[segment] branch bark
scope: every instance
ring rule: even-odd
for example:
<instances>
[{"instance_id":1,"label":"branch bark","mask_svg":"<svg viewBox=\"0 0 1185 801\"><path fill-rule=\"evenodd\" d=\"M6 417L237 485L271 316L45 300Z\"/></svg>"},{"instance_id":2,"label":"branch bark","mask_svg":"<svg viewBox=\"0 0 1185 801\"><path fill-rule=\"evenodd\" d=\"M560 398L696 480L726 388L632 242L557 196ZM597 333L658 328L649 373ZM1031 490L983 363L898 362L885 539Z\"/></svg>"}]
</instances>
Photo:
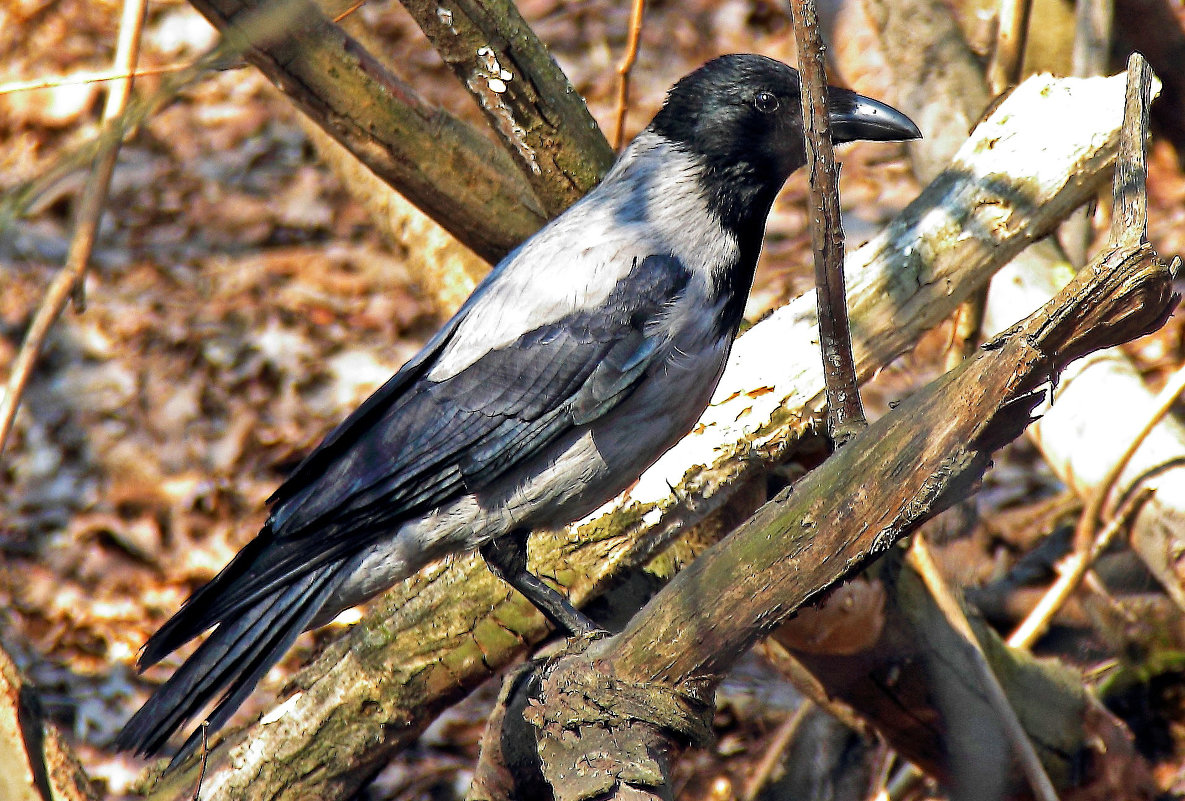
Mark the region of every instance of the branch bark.
<instances>
[{"instance_id":1,"label":"branch bark","mask_svg":"<svg viewBox=\"0 0 1185 801\"><path fill-rule=\"evenodd\" d=\"M206 799L265 798L276 789L326 799L347 796L424 727L434 714L503 666L545 633L542 620L471 557L431 569L378 601L369 616L297 678L282 711L213 745L206 779ZM1121 78L1089 81L1035 81L1018 89L965 147L958 160L877 238L849 256L848 275L858 372L866 378L910 345L920 333L943 319L974 285L1050 229L1085 197L1113 157L1122 114L1123 82ZM794 452L817 426L823 388L814 321L814 298L810 293L765 319L738 341L716 397L697 430L660 460L627 495L565 532L537 534L532 541L532 568L570 588L578 603L596 594L612 576L644 561L673 536L723 506L743 483ZM184 797L197 774L178 771L151 793L155 799ZM1040 153L1038 166L1025 159L1025 152Z\"/></svg>"},{"instance_id":2,"label":"branch bark","mask_svg":"<svg viewBox=\"0 0 1185 801\"><path fill-rule=\"evenodd\" d=\"M440 55L476 100L505 147L518 162L549 217L558 214L590 190L613 163L614 154L584 102L510 0L401 0Z\"/></svg>"},{"instance_id":3,"label":"branch bark","mask_svg":"<svg viewBox=\"0 0 1185 801\"><path fill-rule=\"evenodd\" d=\"M583 653L535 663L529 671L508 681L526 697L526 712L505 715L501 736L502 750L536 751L536 769L560 799L668 797L670 754L702 737L710 722L711 700L719 680L739 656L808 601L857 570L935 514L969 493L987 468L993 451L1022 433L1041 394L1036 388L1049 381L1070 361L1096 349L1115 345L1159 328L1175 305L1170 268L1147 247L1122 246L1100 257L1051 302L987 346L977 356L920 391L871 426L679 574L618 635L591 643ZM1074 757L1080 759L1091 744L1080 738Z\"/></svg>"},{"instance_id":4,"label":"branch bark","mask_svg":"<svg viewBox=\"0 0 1185 801\"><path fill-rule=\"evenodd\" d=\"M798 53L809 187L810 228L813 254L821 349L828 404L829 434L840 446L867 424L860 396L854 362L844 276L844 237L840 213L838 168L835 161L830 125L823 46L814 0L793 0L790 4Z\"/></svg>"},{"instance_id":5,"label":"branch bark","mask_svg":"<svg viewBox=\"0 0 1185 801\"><path fill-rule=\"evenodd\" d=\"M0 649L0 797L9 801L44 801L51 798L60 801L95 801L98 797L91 787L76 757L59 730L44 718L34 690L25 681L6 653Z\"/></svg>"},{"instance_id":6,"label":"branch bark","mask_svg":"<svg viewBox=\"0 0 1185 801\"><path fill-rule=\"evenodd\" d=\"M244 41L243 54L307 114L385 182L394 187L485 260L495 262L547 221L547 213L512 157L477 130L442 109L429 105L307 0L277 0L287 23L279 30L260 31L254 22L260 14L271 13L275 4L256 5L235 0L194 0L193 5L226 36Z\"/></svg>"}]
</instances>

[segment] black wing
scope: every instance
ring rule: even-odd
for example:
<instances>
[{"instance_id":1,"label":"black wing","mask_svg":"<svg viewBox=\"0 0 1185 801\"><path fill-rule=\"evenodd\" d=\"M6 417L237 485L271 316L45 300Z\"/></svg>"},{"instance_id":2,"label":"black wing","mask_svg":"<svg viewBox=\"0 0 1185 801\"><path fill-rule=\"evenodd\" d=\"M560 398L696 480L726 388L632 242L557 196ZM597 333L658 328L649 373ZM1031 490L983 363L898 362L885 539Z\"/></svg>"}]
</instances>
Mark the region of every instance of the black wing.
<instances>
[{"instance_id":1,"label":"black wing","mask_svg":"<svg viewBox=\"0 0 1185 801\"><path fill-rule=\"evenodd\" d=\"M426 377L456 327L465 323L455 319L435 341L336 428L275 494L273 514L249 560L236 558L215 581L198 591L186 604L203 610L202 618L167 634L162 628L151 655L167 653L190 637L319 566L355 555L407 520L493 482L576 427L590 423L616 406L637 384L662 350L649 329L683 293L690 275L674 257L651 256L636 262L633 271L612 291L606 303L530 330L506 347L494 349L445 381L433 382Z\"/></svg>"}]
</instances>

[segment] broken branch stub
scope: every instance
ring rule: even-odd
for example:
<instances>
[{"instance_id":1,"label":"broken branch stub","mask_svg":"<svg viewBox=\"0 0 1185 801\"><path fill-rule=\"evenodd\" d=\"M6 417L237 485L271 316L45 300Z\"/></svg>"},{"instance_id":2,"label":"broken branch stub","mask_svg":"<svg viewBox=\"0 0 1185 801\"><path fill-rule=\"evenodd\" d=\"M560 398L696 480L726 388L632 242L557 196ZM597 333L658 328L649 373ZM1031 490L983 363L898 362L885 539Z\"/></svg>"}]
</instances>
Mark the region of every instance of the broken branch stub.
<instances>
[{"instance_id":1,"label":"broken branch stub","mask_svg":"<svg viewBox=\"0 0 1185 801\"><path fill-rule=\"evenodd\" d=\"M569 717L564 727L540 712L526 719L548 725L524 725L508 715L502 739L532 738L541 757L538 767L560 798L573 799L612 797L622 792L662 793L668 774L654 778L670 761L653 756L670 753L687 741L689 710L707 709L718 680L743 652L798 609L972 489L988 466L992 452L1022 433L1045 385L1074 357L1135 338L1161 326L1174 305L1171 270L1149 247L1121 246L1099 257L1050 303L1001 336L960 368L938 379L871 426L804 479L761 508L756 515L677 576L618 635L591 644L585 653L545 662L538 677L520 678L517 686L533 690L527 704L545 709L612 708L615 699L605 688L630 687L635 694L648 685L667 702L621 723L621 714L590 720ZM589 795L580 743L585 736L618 744L617 758L598 750L596 791ZM662 705L679 712L664 724L651 714ZM563 786L585 788L567 793Z\"/></svg>"},{"instance_id":2,"label":"broken branch stub","mask_svg":"<svg viewBox=\"0 0 1185 801\"><path fill-rule=\"evenodd\" d=\"M268 798L276 788L321 799L349 796L369 770L375 770L415 737L439 711L482 682L546 633L543 619L473 558L464 557L431 568L377 600L366 619L328 649L286 689L283 714L213 741L203 797L210 799ZM859 374L869 377L946 316L973 287L1046 232L1087 197L1114 156L1123 106L1123 79L1055 80L1047 76L1030 81L1014 92L964 146L951 170L866 246L848 254L848 293ZM568 588L577 604L597 595L605 583L646 559L676 534L724 506L748 480L787 457L813 436L823 393L813 295L808 293L754 326L736 344L715 399L693 432L655 464L628 493L564 532L538 532L531 542L533 568ZM196 770L177 770L151 794L156 799L189 798ZM1039 150L1040 163L1022 156Z\"/></svg>"}]
</instances>

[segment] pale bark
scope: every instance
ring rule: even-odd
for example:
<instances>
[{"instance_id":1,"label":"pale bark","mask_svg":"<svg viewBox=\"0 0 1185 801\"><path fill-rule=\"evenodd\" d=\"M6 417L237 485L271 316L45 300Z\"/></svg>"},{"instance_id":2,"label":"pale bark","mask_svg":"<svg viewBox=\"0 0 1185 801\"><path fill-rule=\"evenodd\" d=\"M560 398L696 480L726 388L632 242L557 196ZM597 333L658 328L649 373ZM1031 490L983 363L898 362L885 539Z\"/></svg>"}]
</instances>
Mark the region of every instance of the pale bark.
<instances>
[{"instance_id":1,"label":"pale bark","mask_svg":"<svg viewBox=\"0 0 1185 801\"><path fill-rule=\"evenodd\" d=\"M35 689L28 684L5 652L0 649L0 800L9 801L93 801L98 797L91 787L74 753L57 727L46 719L40 708Z\"/></svg>"},{"instance_id":2,"label":"pale bark","mask_svg":"<svg viewBox=\"0 0 1185 801\"><path fill-rule=\"evenodd\" d=\"M296 691L268 721L231 734L212 750L204 798L271 798L281 786L295 797L337 798L350 793L423 728L436 712L493 673L545 633L541 618L470 556L434 568L386 595L364 622L330 648L295 682ZM912 344L919 334L943 319L977 284L1057 223L1084 199L1113 158L1122 115L1123 77L1085 81L1036 81L1020 88L962 149L956 162L878 237L848 257L849 294L858 369L865 378ZM606 579L641 562L682 529L723 505L743 482L793 453L818 424L823 389L814 322L814 296L809 293L758 324L739 340L715 400L693 433L658 462L629 493L565 532L537 534L532 541L534 567L568 587L579 602L598 592ZM177 773L153 792L155 798L176 798L192 787L195 768Z\"/></svg>"}]
</instances>

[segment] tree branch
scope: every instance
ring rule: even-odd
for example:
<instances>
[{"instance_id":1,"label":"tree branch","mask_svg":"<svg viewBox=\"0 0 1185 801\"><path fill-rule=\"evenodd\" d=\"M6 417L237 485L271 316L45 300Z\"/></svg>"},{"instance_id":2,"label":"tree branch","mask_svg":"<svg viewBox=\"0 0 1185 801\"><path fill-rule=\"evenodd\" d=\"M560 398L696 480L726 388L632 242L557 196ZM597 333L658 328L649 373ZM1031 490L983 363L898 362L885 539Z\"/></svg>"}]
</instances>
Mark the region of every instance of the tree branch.
<instances>
[{"instance_id":1,"label":"tree branch","mask_svg":"<svg viewBox=\"0 0 1185 801\"><path fill-rule=\"evenodd\" d=\"M842 444L867 424L860 397L854 363L844 277L844 240L839 201L839 174L835 160L829 121L823 46L814 0L792 0L790 4L798 52L807 164L809 172L809 210L823 369L827 391L829 432L837 444Z\"/></svg>"},{"instance_id":2,"label":"tree branch","mask_svg":"<svg viewBox=\"0 0 1185 801\"><path fill-rule=\"evenodd\" d=\"M480 106L495 133L517 162L549 216L557 215L593 187L612 164L615 155L584 102L510 0L401 0L432 44Z\"/></svg>"},{"instance_id":3,"label":"tree branch","mask_svg":"<svg viewBox=\"0 0 1185 801\"><path fill-rule=\"evenodd\" d=\"M435 713L506 664L546 631L541 619L472 557L433 568L382 597L366 620L330 648L297 679L282 715L225 737L211 751L206 798L260 798L275 786L327 800L347 794L414 737ZM1122 78L1096 82L1036 81L1019 88L965 147L956 163L876 239L849 255L850 294L858 372L867 378L948 314L970 288L1051 228L1084 198L1114 155L1122 111ZM539 533L532 539L533 568L570 588L578 603L596 594L611 577L644 561L677 534L725 504L745 481L791 454L816 427L823 389L814 322L814 299L809 293L758 324L738 341L716 397L694 433L665 455L628 494L564 533ZM179 771L152 794L154 798L179 798L197 775ZM1040 152L1040 170L1023 158L1030 151Z\"/></svg>"},{"instance_id":4,"label":"tree branch","mask_svg":"<svg viewBox=\"0 0 1185 801\"><path fill-rule=\"evenodd\" d=\"M542 225L548 215L511 156L469 125L445 111L429 105L307 0L281 0L258 6L233 0L193 0L193 5L226 36L243 41L244 56L294 101L299 107L374 172L485 259L494 263ZM283 29L258 32L252 21L277 4L287 23Z\"/></svg>"}]
</instances>

